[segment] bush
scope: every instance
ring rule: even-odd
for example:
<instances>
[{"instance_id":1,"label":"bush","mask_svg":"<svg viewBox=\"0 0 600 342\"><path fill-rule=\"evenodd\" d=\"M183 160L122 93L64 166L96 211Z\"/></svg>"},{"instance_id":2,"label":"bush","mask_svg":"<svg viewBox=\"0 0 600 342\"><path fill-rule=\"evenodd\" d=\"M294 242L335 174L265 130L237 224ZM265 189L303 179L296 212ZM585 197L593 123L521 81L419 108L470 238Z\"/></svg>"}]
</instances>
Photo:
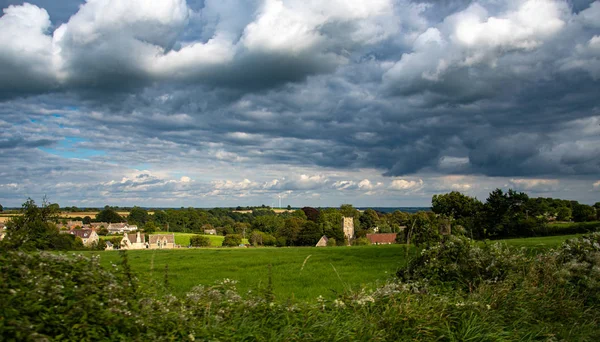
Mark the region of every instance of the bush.
<instances>
[{"instance_id":1,"label":"bush","mask_svg":"<svg viewBox=\"0 0 600 342\"><path fill-rule=\"evenodd\" d=\"M487 244L483 247L479 247L474 241L466 237L451 236L437 244L423 249L418 257L410 262L407 267L398 271L397 275L404 280L427 279L435 284L444 283L471 290L483 281L502 281L513 270L523 266L527 262L527 258L522 251L512 251L498 243L494 244Z\"/></svg>"},{"instance_id":2,"label":"bush","mask_svg":"<svg viewBox=\"0 0 600 342\"><path fill-rule=\"evenodd\" d=\"M369 240L365 237L361 237L353 240L352 243L353 246L360 246L369 245L371 244Z\"/></svg>"},{"instance_id":3,"label":"bush","mask_svg":"<svg viewBox=\"0 0 600 342\"><path fill-rule=\"evenodd\" d=\"M335 238L329 238L327 242L327 246L330 247L338 246L337 245Z\"/></svg>"},{"instance_id":4,"label":"bush","mask_svg":"<svg viewBox=\"0 0 600 342\"><path fill-rule=\"evenodd\" d=\"M191 237L190 238L190 245L194 247L206 247L210 246L211 242L209 237L200 235L195 235Z\"/></svg>"},{"instance_id":5,"label":"bush","mask_svg":"<svg viewBox=\"0 0 600 342\"><path fill-rule=\"evenodd\" d=\"M242 239L241 235L237 234L228 234L230 235L226 235L224 239L222 244L223 246L232 247L238 246L242 243Z\"/></svg>"}]
</instances>

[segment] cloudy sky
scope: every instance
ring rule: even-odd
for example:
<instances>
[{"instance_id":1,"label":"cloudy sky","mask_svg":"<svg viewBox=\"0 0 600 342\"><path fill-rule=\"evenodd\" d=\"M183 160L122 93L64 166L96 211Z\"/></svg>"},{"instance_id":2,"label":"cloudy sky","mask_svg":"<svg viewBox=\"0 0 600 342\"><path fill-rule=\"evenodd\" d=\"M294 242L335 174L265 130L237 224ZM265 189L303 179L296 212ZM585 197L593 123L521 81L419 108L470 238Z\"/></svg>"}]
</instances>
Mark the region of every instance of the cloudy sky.
<instances>
[{"instance_id":1,"label":"cloudy sky","mask_svg":"<svg viewBox=\"0 0 600 342\"><path fill-rule=\"evenodd\" d=\"M551 196L591 203L600 201L600 0L500 0L478 1L456 0L160 0L33 0L28 2L0 0L0 181L0 205L17 207L29 196L39 201L44 195L63 206L141 205L174 207L197 206L277 205L279 195L284 206L337 206L345 202L360 206L428 206L433 194L458 190L484 200L495 187L519 189L533 196Z\"/></svg>"}]
</instances>

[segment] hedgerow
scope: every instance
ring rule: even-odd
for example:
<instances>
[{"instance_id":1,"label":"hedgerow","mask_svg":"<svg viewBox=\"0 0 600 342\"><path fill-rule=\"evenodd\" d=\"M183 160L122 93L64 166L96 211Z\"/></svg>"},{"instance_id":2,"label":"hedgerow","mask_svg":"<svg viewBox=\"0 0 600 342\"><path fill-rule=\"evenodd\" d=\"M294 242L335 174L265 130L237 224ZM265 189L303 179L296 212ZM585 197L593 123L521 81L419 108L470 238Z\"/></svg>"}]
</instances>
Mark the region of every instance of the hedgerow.
<instances>
[{"instance_id":1,"label":"hedgerow","mask_svg":"<svg viewBox=\"0 0 600 342\"><path fill-rule=\"evenodd\" d=\"M452 238L428 248L401 273L403 277L374 288L347 290L332 301L320 297L308 302L275 299L270 286L242 294L237 290L235 281L226 279L210 286L198 286L182 297L169 294L168 283L145 285L130 271L125 253L121 263L108 269L100 268L97 257L87 258L77 254L11 251L0 252L0 334L3 340L80 340L154 341L171 340L184 341L205 340L218 341L241 340L272 341L397 341L401 340L482 341L561 340L592 341L600 339L599 281L600 254L600 233L567 242L557 250L533 256L495 244L481 247L466 238Z\"/></svg>"}]
</instances>

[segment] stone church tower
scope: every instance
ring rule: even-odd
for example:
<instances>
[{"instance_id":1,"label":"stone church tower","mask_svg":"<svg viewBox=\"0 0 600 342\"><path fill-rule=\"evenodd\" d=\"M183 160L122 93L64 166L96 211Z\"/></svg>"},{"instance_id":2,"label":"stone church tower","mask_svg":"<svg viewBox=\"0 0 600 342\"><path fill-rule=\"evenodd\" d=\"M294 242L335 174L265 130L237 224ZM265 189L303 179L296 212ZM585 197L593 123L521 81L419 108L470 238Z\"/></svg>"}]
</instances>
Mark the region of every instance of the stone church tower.
<instances>
[{"instance_id":1,"label":"stone church tower","mask_svg":"<svg viewBox=\"0 0 600 342\"><path fill-rule=\"evenodd\" d=\"M354 240L354 224L353 217L343 217L342 227L344 234L348 241L349 245L353 238Z\"/></svg>"}]
</instances>

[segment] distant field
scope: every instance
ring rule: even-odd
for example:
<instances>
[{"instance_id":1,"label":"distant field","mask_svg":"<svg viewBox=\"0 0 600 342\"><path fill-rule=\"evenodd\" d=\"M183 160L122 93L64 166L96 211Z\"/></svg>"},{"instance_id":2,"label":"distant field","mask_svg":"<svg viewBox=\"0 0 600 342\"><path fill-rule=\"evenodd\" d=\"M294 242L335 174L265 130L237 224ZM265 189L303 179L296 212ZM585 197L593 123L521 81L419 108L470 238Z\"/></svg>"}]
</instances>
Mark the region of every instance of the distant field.
<instances>
[{"instance_id":1,"label":"distant field","mask_svg":"<svg viewBox=\"0 0 600 342\"><path fill-rule=\"evenodd\" d=\"M239 281L238 286L244 293L251 289L264 288L268 280L268 265L272 264L273 286L276 296L281 299L293 297L302 300L315 298L320 295L329 298L335 298L336 294L349 287L356 289L363 285L372 285L386 280L393 276L398 268L406 264L406 245L389 245L387 246L374 246L321 248L309 247L277 248L233 248L158 250L129 251L129 258L133 269L144 283L163 280L165 265L169 267L169 279L175 293L181 295L188 291L195 285L210 285L217 281L227 278ZM558 246L567 239L576 237L576 235L536 238L500 240L491 242L500 242L512 247L531 249L532 253ZM108 266L119 261L119 253L114 251L99 252L102 265ZM417 250L412 246L409 251L409 257L413 257ZM176 234L177 239L193 234Z\"/></svg>"}]
</instances>

